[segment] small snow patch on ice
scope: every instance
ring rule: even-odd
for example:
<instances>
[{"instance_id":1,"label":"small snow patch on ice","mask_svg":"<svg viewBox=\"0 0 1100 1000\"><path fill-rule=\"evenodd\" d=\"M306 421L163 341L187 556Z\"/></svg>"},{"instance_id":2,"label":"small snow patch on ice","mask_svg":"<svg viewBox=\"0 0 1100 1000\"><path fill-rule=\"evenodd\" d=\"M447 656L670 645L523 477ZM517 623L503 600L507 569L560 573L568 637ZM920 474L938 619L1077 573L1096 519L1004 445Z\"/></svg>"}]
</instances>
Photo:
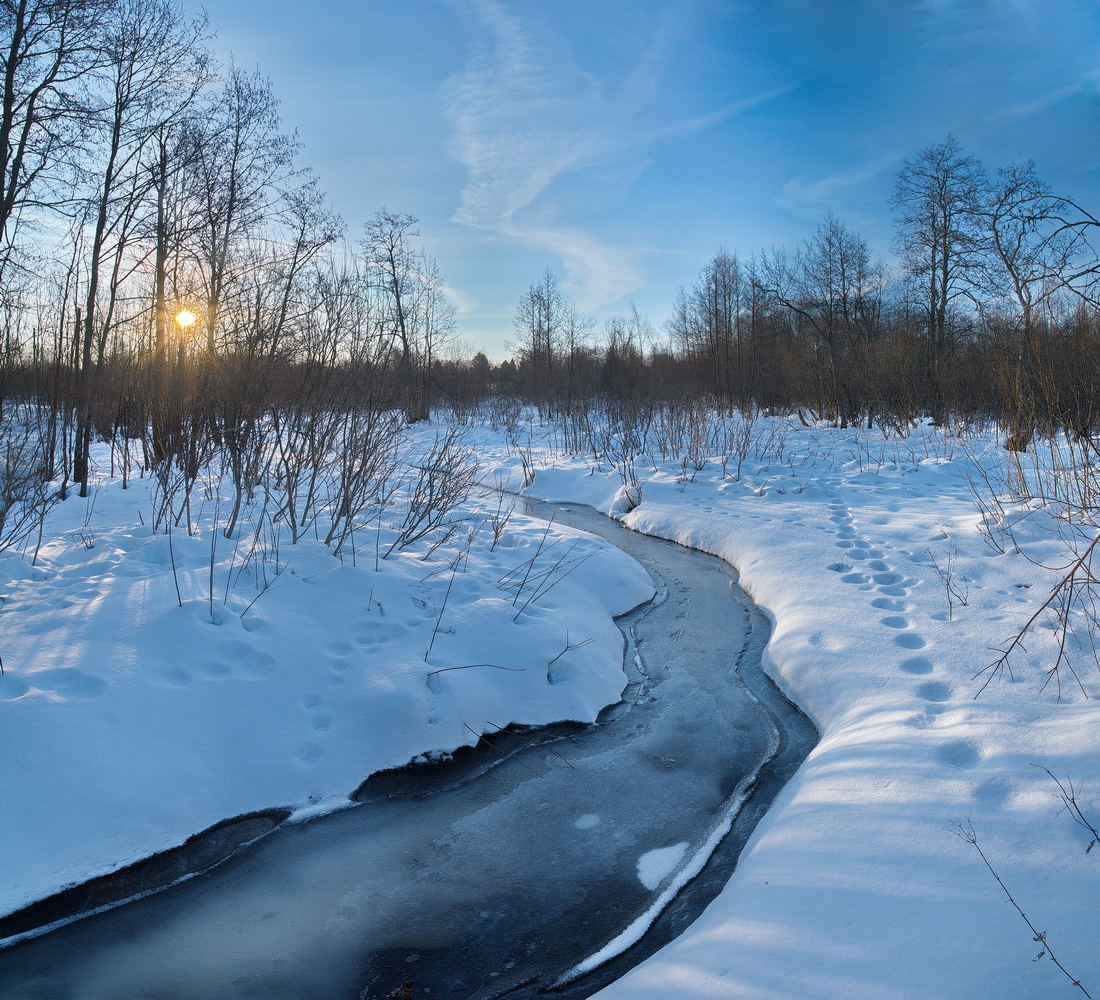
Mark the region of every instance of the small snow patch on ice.
<instances>
[{"instance_id":1,"label":"small snow patch on ice","mask_svg":"<svg viewBox=\"0 0 1100 1000\"><path fill-rule=\"evenodd\" d=\"M640 857L637 863L638 878L648 890L655 890L661 883L677 866L683 858L689 845L686 841L675 845L650 851Z\"/></svg>"},{"instance_id":2,"label":"small snow patch on ice","mask_svg":"<svg viewBox=\"0 0 1100 1000\"><path fill-rule=\"evenodd\" d=\"M590 829L598 825L601 821L600 817L596 814L584 814L574 821L574 828L581 830Z\"/></svg>"}]
</instances>

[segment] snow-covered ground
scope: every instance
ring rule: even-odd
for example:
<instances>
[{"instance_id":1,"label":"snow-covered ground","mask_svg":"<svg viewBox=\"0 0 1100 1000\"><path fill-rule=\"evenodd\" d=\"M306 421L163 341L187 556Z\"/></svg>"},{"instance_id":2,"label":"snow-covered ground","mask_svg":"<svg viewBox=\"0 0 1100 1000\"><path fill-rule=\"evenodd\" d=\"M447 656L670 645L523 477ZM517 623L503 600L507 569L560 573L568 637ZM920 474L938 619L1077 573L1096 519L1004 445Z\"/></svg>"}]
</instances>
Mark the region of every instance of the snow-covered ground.
<instances>
[{"instance_id":1,"label":"snow-covered ground","mask_svg":"<svg viewBox=\"0 0 1100 1000\"><path fill-rule=\"evenodd\" d=\"M465 519L449 544L428 553L433 535L382 558L395 533L386 531L376 560L374 541L338 560L317 539L275 544L269 522L247 523L230 542L212 529L215 502L198 491L193 512L197 531L152 534L150 481L135 479L125 491L119 481L104 481L87 500L72 496L54 510L35 566L32 548L0 558L1 721L5 765L0 771L0 914L175 845L224 818L285 805L304 816L343 805L367 775L428 753L450 751L512 722L590 721L623 691L622 637L612 619L652 596L650 579L633 559L593 537L472 502L452 516ZM567 645L594 639L561 655Z\"/></svg>"},{"instance_id":2,"label":"snow-covered ground","mask_svg":"<svg viewBox=\"0 0 1100 1000\"><path fill-rule=\"evenodd\" d=\"M1013 662L1014 675L981 688L980 672L1046 597L1064 551L1045 512L1011 506L1014 540L982 520L967 479L1004 461L993 436L962 440L928 427L902 440L869 431L760 422L754 450L742 465L638 460L641 505L606 461L556 454L536 426L524 438L474 431L487 480L519 481L524 466L538 470L531 493L613 509L629 526L715 553L739 569L744 587L776 622L766 664L778 683L815 721L823 738L757 829L730 884L686 934L599 995L617 998L1026 998L1084 995L1041 952L973 846L951 831L952 823L972 824L979 846L1060 961L1096 996L1100 995L1100 958L1095 947L1098 861L1043 768L1076 787L1084 814L1100 824L1098 709L1072 684L1041 686L1056 650L1056 633L1041 626ZM0 839L6 846L0 912L166 847L225 817L280 804L308 811L336 807L370 771L473 741L472 730L559 718L589 719L621 691L620 640L610 618L648 596L648 582L633 561L586 538L514 516L493 548L493 504L482 511L466 562L421 543L375 565L373 544L340 564L316 541L265 549L238 575L252 538L218 539L211 588L211 530L152 536L145 483L104 483L92 501L69 499L54 513L37 565L14 553L1 560L4 761ZM516 615L544 571L551 586ZM594 641L547 665L567 645L589 635ZM1082 675L1089 695L1100 693L1095 667Z\"/></svg>"}]
</instances>

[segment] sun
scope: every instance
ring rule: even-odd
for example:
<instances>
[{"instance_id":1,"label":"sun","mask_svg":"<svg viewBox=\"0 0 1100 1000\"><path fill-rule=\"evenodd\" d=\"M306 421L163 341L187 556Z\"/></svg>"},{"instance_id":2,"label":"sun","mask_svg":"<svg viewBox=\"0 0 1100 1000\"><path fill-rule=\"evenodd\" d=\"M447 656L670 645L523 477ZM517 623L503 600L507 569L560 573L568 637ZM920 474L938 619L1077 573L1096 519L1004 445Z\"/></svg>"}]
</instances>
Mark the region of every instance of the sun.
<instances>
[{"instance_id":1,"label":"sun","mask_svg":"<svg viewBox=\"0 0 1100 1000\"><path fill-rule=\"evenodd\" d=\"M196 314L187 309L183 309L176 315L175 319L178 325L183 328L189 327L195 323L197 318Z\"/></svg>"}]
</instances>

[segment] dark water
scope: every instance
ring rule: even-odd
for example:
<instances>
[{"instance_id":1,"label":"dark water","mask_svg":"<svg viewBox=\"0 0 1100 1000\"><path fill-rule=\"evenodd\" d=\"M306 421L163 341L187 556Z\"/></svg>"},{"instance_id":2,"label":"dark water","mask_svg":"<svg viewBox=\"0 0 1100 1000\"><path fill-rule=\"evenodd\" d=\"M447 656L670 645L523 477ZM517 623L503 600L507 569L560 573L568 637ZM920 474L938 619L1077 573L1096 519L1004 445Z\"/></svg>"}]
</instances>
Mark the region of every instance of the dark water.
<instances>
[{"instance_id":1,"label":"dark water","mask_svg":"<svg viewBox=\"0 0 1100 1000\"><path fill-rule=\"evenodd\" d=\"M767 622L735 586L732 571L718 560L626 530L587 508L553 505L555 519L604 536L645 564L660 592L655 600L623 618L630 684L621 704L607 709L596 726L563 725L533 732L499 734L451 762L378 775L359 790L360 806L304 823L284 825L209 871L159 893L75 922L0 952L0 996L8 1000L236 1000L337 1000L376 997L528 997L574 976L557 996L587 997L680 932L722 888L753 825L817 739L814 730L761 673L758 658L768 636ZM577 966L626 932L619 955L579 978ZM711 850L736 816L731 833ZM652 912L675 892L658 916Z\"/></svg>"}]
</instances>

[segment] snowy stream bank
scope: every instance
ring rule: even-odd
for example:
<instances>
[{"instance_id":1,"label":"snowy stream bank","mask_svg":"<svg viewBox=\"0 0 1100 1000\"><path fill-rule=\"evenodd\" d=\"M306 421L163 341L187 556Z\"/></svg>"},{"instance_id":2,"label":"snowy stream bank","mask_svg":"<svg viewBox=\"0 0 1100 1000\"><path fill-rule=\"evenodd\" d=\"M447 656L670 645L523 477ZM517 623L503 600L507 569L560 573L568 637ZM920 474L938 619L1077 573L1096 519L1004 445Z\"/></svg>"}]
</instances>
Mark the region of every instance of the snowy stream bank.
<instances>
[{"instance_id":1,"label":"snowy stream bank","mask_svg":"<svg viewBox=\"0 0 1100 1000\"><path fill-rule=\"evenodd\" d=\"M734 585L732 571L716 559L630 531L588 509L554 507L555 519L603 535L646 565L660 590L657 599L623 618L630 682L624 702L605 711L598 727L565 726L542 731L531 745L508 733L443 765L381 774L357 793L369 805L283 826L211 871L167 891L78 922L0 953L0 991L5 997L95 999L170 995L177 999L382 997L409 982L417 993L457 993L474 998L535 995L539 987L582 975L562 996L587 997L678 934L725 884L740 849L769 802L811 748L817 733L764 676L759 664L769 626ZM644 942L630 946L657 919ZM732 822L732 834L714 851Z\"/></svg>"}]
</instances>

